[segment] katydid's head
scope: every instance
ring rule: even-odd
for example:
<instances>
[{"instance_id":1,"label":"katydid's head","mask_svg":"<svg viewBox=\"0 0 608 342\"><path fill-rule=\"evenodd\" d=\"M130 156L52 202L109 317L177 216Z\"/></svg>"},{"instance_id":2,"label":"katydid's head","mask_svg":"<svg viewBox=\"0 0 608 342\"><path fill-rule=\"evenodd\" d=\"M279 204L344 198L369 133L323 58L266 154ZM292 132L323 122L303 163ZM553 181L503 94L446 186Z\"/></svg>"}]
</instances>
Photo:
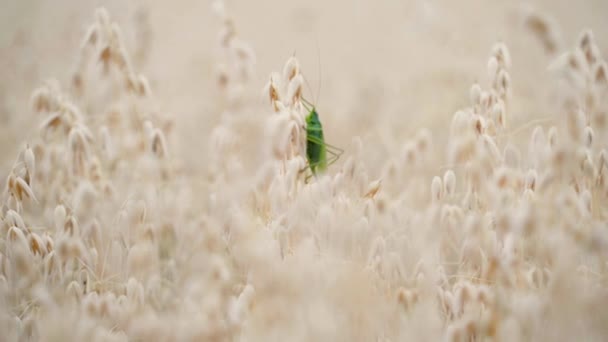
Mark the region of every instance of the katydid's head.
<instances>
[{"instance_id":1,"label":"katydid's head","mask_svg":"<svg viewBox=\"0 0 608 342\"><path fill-rule=\"evenodd\" d=\"M306 123L308 127L318 125L320 122L318 114L315 108L313 107L312 107L309 112L309 113L306 117Z\"/></svg>"},{"instance_id":2,"label":"katydid's head","mask_svg":"<svg viewBox=\"0 0 608 342\"><path fill-rule=\"evenodd\" d=\"M323 137L323 130L319 115L314 105L305 100L304 101L304 105L308 113L305 118L306 122L306 130L308 135L317 136L322 139ZM321 143L324 144L323 140Z\"/></svg>"}]
</instances>

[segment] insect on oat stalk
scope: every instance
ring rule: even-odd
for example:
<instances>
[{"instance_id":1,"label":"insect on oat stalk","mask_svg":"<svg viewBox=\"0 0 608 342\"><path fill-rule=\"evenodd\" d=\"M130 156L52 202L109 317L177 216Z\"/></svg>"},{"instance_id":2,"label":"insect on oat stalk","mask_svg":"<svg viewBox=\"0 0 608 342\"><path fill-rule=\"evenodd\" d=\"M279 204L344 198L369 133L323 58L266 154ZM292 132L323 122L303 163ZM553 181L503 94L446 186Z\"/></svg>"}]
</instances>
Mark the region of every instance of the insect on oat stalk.
<instances>
[{"instance_id":1,"label":"insect on oat stalk","mask_svg":"<svg viewBox=\"0 0 608 342\"><path fill-rule=\"evenodd\" d=\"M305 119L306 123L306 156L308 165L302 171L310 168L312 175L306 176L305 182L311 177L316 176L318 172L324 172L328 167L339 159L344 150L329 144L325 142L322 124L315 106L304 98L301 97L303 107L309 112ZM319 85L317 89L316 102L318 102L320 95L322 75L321 64L320 51L317 37L317 44L318 70ZM304 80L312 95L311 87L305 77ZM329 153L329 159L327 158Z\"/></svg>"},{"instance_id":2,"label":"insect on oat stalk","mask_svg":"<svg viewBox=\"0 0 608 342\"><path fill-rule=\"evenodd\" d=\"M306 156L308 164L307 168L310 168L313 176L317 176L317 172L321 172L325 171L327 167L336 162L344 151L341 149L325 142L322 124L315 106L308 101L302 98L302 103L304 107L309 113L306 117ZM310 177L309 175L306 179L307 181ZM305 167L302 171L306 171ZM328 154L330 155L328 160Z\"/></svg>"}]
</instances>

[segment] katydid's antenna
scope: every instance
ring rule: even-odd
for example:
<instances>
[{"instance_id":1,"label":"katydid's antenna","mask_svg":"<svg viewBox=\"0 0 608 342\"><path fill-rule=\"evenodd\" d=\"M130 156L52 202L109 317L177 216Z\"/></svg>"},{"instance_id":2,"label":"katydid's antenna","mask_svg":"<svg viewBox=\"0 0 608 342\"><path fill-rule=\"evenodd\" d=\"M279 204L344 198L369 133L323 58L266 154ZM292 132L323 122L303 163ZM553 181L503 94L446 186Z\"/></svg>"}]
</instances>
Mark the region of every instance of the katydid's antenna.
<instances>
[{"instance_id":1,"label":"katydid's antenna","mask_svg":"<svg viewBox=\"0 0 608 342\"><path fill-rule=\"evenodd\" d=\"M303 77L304 81L305 82L308 89L308 90L313 97L313 103L319 104L320 93L322 84L322 76L321 63L320 52L318 34L316 37L317 56L318 58L318 86L316 95L313 94L312 89L306 77ZM310 102L306 101L309 105L310 105Z\"/></svg>"},{"instance_id":2,"label":"katydid's antenna","mask_svg":"<svg viewBox=\"0 0 608 342\"><path fill-rule=\"evenodd\" d=\"M302 78L303 78L306 85L311 95L313 94L312 91L312 89L309 83L307 78L302 74ZM302 97L302 101L303 100L308 104L310 105L310 102L306 100Z\"/></svg>"},{"instance_id":3,"label":"katydid's antenna","mask_svg":"<svg viewBox=\"0 0 608 342\"><path fill-rule=\"evenodd\" d=\"M317 53L318 61L318 78L319 85L318 83L318 88L315 100L317 104L319 104L320 98L320 92L322 84L322 71L321 62L320 51L318 34L316 33L315 32L316 40Z\"/></svg>"}]
</instances>

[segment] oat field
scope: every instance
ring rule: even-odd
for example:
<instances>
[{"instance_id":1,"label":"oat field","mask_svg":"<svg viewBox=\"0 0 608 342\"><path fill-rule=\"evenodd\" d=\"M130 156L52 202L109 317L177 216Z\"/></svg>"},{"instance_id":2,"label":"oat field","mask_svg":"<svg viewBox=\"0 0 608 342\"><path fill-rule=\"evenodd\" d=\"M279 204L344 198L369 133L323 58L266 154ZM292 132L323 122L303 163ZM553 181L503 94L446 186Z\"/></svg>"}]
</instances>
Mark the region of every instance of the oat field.
<instances>
[{"instance_id":1,"label":"oat field","mask_svg":"<svg viewBox=\"0 0 608 342\"><path fill-rule=\"evenodd\" d=\"M608 2L553 0L513 2L494 0L317 1L242 0L174 1L0 0L0 312L0 341L607 341L608 336ZM325 142L344 152L326 170L311 174L309 102L318 110Z\"/></svg>"}]
</instances>

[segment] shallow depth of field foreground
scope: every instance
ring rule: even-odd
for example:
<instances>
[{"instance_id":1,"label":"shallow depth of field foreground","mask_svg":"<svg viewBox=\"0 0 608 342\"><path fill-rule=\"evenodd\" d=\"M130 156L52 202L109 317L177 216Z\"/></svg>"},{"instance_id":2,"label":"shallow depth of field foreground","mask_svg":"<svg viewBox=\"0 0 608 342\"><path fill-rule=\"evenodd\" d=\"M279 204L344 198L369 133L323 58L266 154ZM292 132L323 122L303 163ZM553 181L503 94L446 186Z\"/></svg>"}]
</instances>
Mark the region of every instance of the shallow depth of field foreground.
<instances>
[{"instance_id":1,"label":"shallow depth of field foreground","mask_svg":"<svg viewBox=\"0 0 608 342\"><path fill-rule=\"evenodd\" d=\"M51 1L2 1L0 47L0 176L3 182L0 204L0 341L607 341L608 335L608 27L606 1L536 1L522 5L503 1L274 1L105 1ZM306 100L316 104L326 142L345 150L340 159L314 178L307 169Z\"/></svg>"}]
</instances>

